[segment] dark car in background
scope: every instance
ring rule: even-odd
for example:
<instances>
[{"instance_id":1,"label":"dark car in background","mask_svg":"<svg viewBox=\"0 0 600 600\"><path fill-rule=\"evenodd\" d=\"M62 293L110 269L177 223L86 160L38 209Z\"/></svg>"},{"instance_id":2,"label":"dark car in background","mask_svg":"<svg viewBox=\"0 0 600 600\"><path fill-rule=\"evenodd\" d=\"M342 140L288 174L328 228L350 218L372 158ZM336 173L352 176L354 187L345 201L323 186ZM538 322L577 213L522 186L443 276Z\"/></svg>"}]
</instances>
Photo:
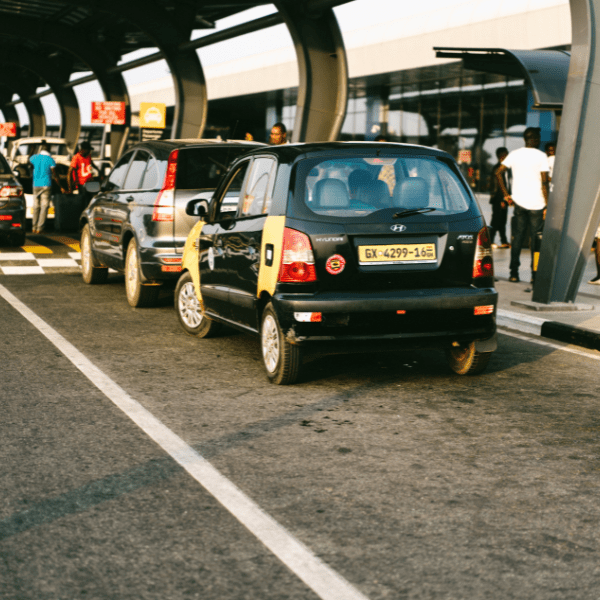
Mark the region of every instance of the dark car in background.
<instances>
[{"instance_id":1,"label":"dark car in background","mask_svg":"<svg viewBox=\"0 0 600 600\"><path fill-rule=\"evenodd\" d=\"M0 154L0 236L9 241L12 245L21 246L25 243L26 235L26 204L23 189L21 184L12 171L4 156Z\"/></svg>"},{"instance_id":2,"label":"dark car in background","mask_svg":"<svg viewBox=\"0 0 600 600\"><path fill-rule=\"evenodd\" d=\"M451 368L458 374L473 374L484 370L496 345L495 313L497 304L490 239L480 208L453 158L443 151L417 146L375 143L332 143L262 147L237 160L215 193L209 207L205 201L190 202L187 210L205 219L192 229L186 245L182 273L175 292L175 305L181 325L188 334L204 337L216 334L222 323L259 336L265 369L270 381L279 384L293 383L299 375L304 347L328 351L392 351L419 347L446 349Z\"/></svg>"},{"instance_id":3,"label":"dark car in background","mask_svg":"<svg viewBox=\"0 0 600 600\"><path fill-rule=\"evenodd\" d=\"M82 277L87 284L106 282L109 268L125 273L125 284L128 303L134 307L152 306L155 302L162 283L179 278L183 249L187 235L198 219L185 213L185 207L191 199L210 198L231 161L259 145L255 143L211 140L169 140L143 142L134 146L122 156L101 186L96 182L86 184L87 191L97 194L82 213L80 223L81 227Z\"/></svg>"}]
</instances>

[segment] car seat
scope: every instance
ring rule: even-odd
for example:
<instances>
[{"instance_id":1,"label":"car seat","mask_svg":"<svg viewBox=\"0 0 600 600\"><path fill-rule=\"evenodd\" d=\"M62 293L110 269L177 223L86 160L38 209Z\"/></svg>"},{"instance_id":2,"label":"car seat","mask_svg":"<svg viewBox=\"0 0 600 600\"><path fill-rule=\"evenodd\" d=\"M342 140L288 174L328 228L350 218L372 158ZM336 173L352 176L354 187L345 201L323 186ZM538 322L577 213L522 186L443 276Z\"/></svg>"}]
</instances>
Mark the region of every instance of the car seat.
<instances>
[{"instance_id":1,"label":"car seat","mask_svg":"<svg viewBox=\"0 0 600 600\"><path fill-rule=\"evenodd\" d=\"M349 195L345 183L338 179L324 179L317 182L315 186L315 196L317 208L329 209L346 208L349 206Z\"/></svg>"},{"instance_id":2,"label":"car seat","mask_svg":"<svg viewBox=\"0 0 600 600\"><path fill-rule=\"evenodd\" d=\"M427 207L429 204L429 192L427 183L424 178L416 177L410 177L397 182L395 187L392 200L393 207L409 209Z\"/></svg>"},{"instance_id":3,"label":"car seat","mask_svg":"<svg viewBox=\"0 0 600 600\"><path fill-rule=\"evenodd\" d=\"M390 198L388 184L381 180L373 180L359 189L357 195L357 200L361 203L368 205L376 209L386 208L390 207Z\"/></svg>"}]
</instances>

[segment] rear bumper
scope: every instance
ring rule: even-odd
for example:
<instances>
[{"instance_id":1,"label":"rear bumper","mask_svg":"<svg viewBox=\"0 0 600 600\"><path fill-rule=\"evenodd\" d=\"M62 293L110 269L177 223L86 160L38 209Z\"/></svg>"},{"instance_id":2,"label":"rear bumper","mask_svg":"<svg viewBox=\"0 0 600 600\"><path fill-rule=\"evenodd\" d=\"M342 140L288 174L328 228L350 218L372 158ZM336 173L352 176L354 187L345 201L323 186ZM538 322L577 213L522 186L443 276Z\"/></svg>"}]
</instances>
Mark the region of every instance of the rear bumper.
<instances>
[{"instance_id":1,"label":"rear bumper","mask_svg":"<svg viewBox=\"0 0 600 600\"><path fill-rule=\"evenodd\" d=\"M456 341L465 342L490 339L496 332L495 315L498 295L494 288L445 288L364 293L286 294L276 294L273 299L281 326L290 342L303 345L315 342L366 342L370 340L409 346L428 346L445 345ZM322 312L322 322L298 322L293 313L307 313ZM493 306L492 313L487 315L474 315L475 306Z\"/></svg>"},{"instance_id":2,"label":"rear bumper","mask_svg":"<svg viewBox=\"0 0 600 600\"><path fill-rule=\"evenodd\" d=\"M13 217L9 220L0 219L0 230L4 233L13 232L17 232L25 230L25 210L18 210L10 209L6 210L0 209L0 217ZM12 225L14 224L20 225L18 227Z\"/></svg>"},{"instance_id":3,"label":"rear bumper","mask_svg":"<svg viewBox=\"0 0 600 600\"><path fill-rule=\"evenodd\" d=\"M151 283L173 281L177 281L181 275L182 267L182 255L177 253L175 248L140 248L140 259L143 283Z\"/></svg>"}]
</instances>

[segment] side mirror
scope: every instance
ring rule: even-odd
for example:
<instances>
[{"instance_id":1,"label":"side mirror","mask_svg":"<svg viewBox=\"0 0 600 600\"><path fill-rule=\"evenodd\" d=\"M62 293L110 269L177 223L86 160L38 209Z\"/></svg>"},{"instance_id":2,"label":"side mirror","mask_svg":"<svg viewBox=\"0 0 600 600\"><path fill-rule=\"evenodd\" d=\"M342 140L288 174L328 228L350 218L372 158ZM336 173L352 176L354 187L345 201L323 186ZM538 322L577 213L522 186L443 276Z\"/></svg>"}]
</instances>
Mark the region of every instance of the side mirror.
<instances>
[{"instance_id":1,"label":"side mirror","mask_svg":"<svg viewBox=\"0 0 600 600\"><path fill-rule=\"evenodd\" d=\"M205 217L208 213L208 203L205 199L200 200L196 199L190 201L187 203L185 211L187 215L199 217Z\"/></svg>"},{"instance_id":2,"label":"side mirror","mask_svg":"<svg viewBox=\"0 0 600 600\"><path fill-rule=\"evenodd\" d=\"M96 181L88 181L90 182L85 183L84 187L87 192L93 194L97 194L100 190L100 183Z\"/></svg>"}]
</instances>

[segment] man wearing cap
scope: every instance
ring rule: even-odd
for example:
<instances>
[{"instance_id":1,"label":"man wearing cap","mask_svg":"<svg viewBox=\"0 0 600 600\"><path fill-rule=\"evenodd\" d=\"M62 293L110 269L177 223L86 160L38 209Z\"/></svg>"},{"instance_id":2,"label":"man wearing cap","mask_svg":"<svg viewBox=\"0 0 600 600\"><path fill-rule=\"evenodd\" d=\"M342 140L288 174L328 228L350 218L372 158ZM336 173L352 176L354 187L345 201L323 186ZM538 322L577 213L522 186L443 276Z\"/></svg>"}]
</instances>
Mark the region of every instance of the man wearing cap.
<instances>
[{"instance_id":1,"label":"man wearing cap","mask_svg":"<svg viewBox=\"0 0 600 600\"><path fill-rule=\"evenodd\" d=\"M88 194L85 190L84 185L93 178L92 168L98 170L92 161L91 156L91 147L90 143L85 141L80 144L79 151L74 155L70 165L67 178L69 183L69 193L72 193L74 185L78 188L79 194L83 196L86 201L83 203L87 206L89 202Z\"/></svg>"}]
</instances>

